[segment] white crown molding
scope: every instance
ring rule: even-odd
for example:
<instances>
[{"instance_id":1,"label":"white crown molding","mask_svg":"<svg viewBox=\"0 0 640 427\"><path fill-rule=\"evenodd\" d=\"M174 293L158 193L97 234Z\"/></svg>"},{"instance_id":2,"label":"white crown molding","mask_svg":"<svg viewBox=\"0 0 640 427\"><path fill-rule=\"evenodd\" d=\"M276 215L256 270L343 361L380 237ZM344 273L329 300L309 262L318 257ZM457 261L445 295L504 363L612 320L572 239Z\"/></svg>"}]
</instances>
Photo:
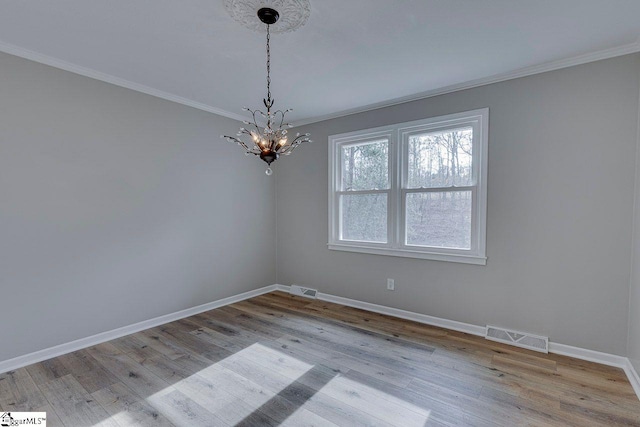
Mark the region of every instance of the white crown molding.
<instances>
[{"instance_id":1,"label":"white crown molding","mask_svg":"<svg viewBox=\"0 0 640 427\"><path fill-rule=\"evenodd\" d=\"M301 126L359 113L463 90L564 68L633 53L640 52L640 38L632 43L612 48L533 66L527 67L513 71L444 87L411 95L325 115L296 120L295 127ZM244 116L150 87L52 57L11 44L0 41L0 51L74 73L174 102L239 121L247 120Z\"/></svg>"},{"instance_id":2,"label":"white crown molding","mask_svg":"<svg viewBox=\"0 0 640 427\"><path fill-rule=\"evenodd\" d=\"M295 121L295 128L305 125L355 114L400 104L450 93L510 80L556 70L633 53L640 52L640 38L632 43L612 48L564 59L527 67L511 71L444 87L368 105L325 115Z\"/></svg>"},{"instance_id":3,"label":"white crown molding","mask_svg":"<svg viewBox=\"0 0 640 427\"><path fill-rule=\"evenodd\" d=\"M267 293L278 289L276 285L270 285L261 288L211 302L194 307L147 320L73 341L20 356L4 361L0 361L0 373L7 372L65 354L112 340L144 330L207 311Z\"/></svg>"},{"instance_id":4,"label":"white crown molding","mask_svg":"<svg viewBox=\"0 0 640 427\"><path fill-rule=\"evenodd\" d=\"M36 62L66 71L122 87L173 102L218 115L241 121L246 120L246 117L215 107L186 98L166 92L105 73L89 68L84 67L62 60L14 45L0 41L0 52L6 53Z\"/></svg>"}]
</instances>

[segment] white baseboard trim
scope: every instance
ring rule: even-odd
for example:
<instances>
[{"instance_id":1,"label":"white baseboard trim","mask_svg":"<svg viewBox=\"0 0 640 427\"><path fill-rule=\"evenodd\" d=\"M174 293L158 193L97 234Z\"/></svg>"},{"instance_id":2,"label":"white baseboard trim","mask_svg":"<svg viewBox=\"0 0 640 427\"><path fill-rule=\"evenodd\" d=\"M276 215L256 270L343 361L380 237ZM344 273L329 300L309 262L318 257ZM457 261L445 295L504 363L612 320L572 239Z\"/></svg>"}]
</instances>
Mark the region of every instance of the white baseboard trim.
<instances>
[{"instance_id":1,"label":"white baseboard trim","mask_svg":"<svg viewBox=\"0 0 640 427\"><path fill-rule=\"evenodd\" d=\"M319 292L317 298L321 300L400 318L414 321L420 323L444 328L479 336L485 336L485 327L436 317L408 311L361 301ZM619 368L624 370L636 394L640 400L640 378L628 358L621 356L556 343L549 341L549 352L574 358ZM282 285L275 285L277 290L288 292L290 286Z\"/></svg>"},{"instance_id":2,"label":"white baseboard trim","mask_svg":"<svg viewBox=\"0 0 640 427\"><path fill-rule=\"evenodd\" d=\"M322 300L378 313L434 326L466 333L479 336L484 336L486 328L481 326L440 318L399 309L360 301L318 292L318 299Z\"/></svg>"},{"instance_id":3,"label":"white baseboard trim","mask_svg":"<svg viewBox=\"0 0 640 427\"><path fill-rule=\"evenodd\" d=\"M566 356L610 366L624 369L628 361L626 357L596 351L557 343L549 342L549 352L552 353Z\"/></svg>"},{"instance_id":4,"label":"white baseboard trim","mask_svg":"<svg viewBox=\"0 0 640 427\"><path fill-rule=\"evenodd\" d=\"M265 287L243 293L204 304L137 323L59 345L0 362L0 373L11 371L35 363L102 343L134 333L217 308L257 296L280 289L277 285L270 285Z\"/></svg>"},{"instance_id":5,"label":"white baseboard trim","mask_svg":"<svg viewBox=\"0 0 640 427\"><path fill-rule=\"evenodd\" d=\"M640 399L640 376L633 365L628 358L624 367L623 368L636 394Z\"/></svg>"},{"instance_id":6,"label":"white baseboard trim","mask_svg":"<svg viewBox=\"0 0 640 427\"><path fill-rule=\"evenodd\" d=\"M275 284L197 306L91 336L24 355L0 362L0 373L11 371L35 363L105 342L144 330L247 299L277 290L289 293L290 286ZM479 336L485 336L485 327L422 314L385 306L318 292L318 299L382 314ZM619 356L557 343L549 342L549 352L623 369L640 400L640 377L628 358Z\"/></svg>"}]
</instances>

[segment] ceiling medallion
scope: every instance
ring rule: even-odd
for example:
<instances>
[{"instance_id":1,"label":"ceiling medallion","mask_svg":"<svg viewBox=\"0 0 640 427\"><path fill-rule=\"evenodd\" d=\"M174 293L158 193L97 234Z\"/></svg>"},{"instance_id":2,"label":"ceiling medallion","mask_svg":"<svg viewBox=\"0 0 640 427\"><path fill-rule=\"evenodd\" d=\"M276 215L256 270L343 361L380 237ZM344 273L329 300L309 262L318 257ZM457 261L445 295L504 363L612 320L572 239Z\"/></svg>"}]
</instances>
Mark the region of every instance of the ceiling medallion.
<instances>
[{"instance_id":1,"label":"ceiling medallion","mask_svg":"<svg viewBox=\"0 0 640 427\"><path fill-rule=\"evenodd\" d=\"M266 31L265 24L256 18L257 11L263 8L267 8L278 11L280 18L270 26L270 33L284 33L294 31L305 24L310 14L311 10L309 0L224 0L224 4L227 11L233 19L245 27L252 30L264 33Z\"/></svg>"},{"instance_id":2,"label":"ceiling medallion","mask_svg":"<svg viewBox=\"0 0 640 427\"><path fill-rule=\"evenodd\" d=\"M270 73L270 28L279 21L280 14L278 10L268 7L261 7L257 12L253 19L266 28L266 43L267 97L262 100L267 112L243 108L252 115L252 121L243 121L244 125L249 125L249 129L242 127L236 137L225 135L220 136L230 142L236 143L244 150L246 155L252 154L260 157L268 166L266 172L267 176L272 174L271 163L278 159L280 155L290 155L301 143L312 142L309 138L310 134L297 134L295 138L289 139L288 130L292 125L285 122L285 115L292 109L271 111L275 101L271 98L270 86L271 82ZM301 1L280 1L274 0L269 3L280 3L284 4L305 3ZM267 122L264 127L259 126L257 115ZM251 142L246 143L240 138L246 135ZM241 3L229 1L225 3ZM262 2L245 2L249 3L264 3Z\"/></svg>"}]
</instances>

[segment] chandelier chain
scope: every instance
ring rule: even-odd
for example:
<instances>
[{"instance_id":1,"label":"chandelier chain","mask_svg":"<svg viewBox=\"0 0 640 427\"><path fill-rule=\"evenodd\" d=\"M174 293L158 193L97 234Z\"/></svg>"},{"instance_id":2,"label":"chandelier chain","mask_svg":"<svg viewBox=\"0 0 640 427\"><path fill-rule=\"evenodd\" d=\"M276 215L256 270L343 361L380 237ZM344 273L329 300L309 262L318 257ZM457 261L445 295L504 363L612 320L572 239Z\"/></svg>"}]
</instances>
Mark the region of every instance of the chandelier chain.
<instances>
[{"instance_id":1,"label":"chandelier chain","mask_svg":"<svg viewBox=\"0 0 640 427\"><path fill-rule=\"evenodd\" d=\"M271 99L270 84L271 83L270 74L270 26L271 25L267 24L267 35L266 39L267 41L266 45L267 55L267 64L266 62L267 68L267 99L270 103Z\"/></svg>"}]
</instances>

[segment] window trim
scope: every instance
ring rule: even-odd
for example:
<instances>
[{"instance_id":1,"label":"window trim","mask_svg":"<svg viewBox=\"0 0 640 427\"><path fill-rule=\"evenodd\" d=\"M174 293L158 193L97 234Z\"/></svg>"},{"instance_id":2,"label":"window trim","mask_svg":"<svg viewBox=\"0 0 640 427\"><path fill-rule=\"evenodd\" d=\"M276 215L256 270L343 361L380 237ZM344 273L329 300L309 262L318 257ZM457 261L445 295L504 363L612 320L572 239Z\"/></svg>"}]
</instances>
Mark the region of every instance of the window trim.
<instances>
[{"instance_id":1,"label":"window trim","mask_svg":"<svg viewBox=\"0 0 640 427\"><path fill-rule=\"evenodd\" d=\"M328 249L334 250L464 263L480 265L486 265L486 222L487 198L488 131L489 108L473 110L408 122L329 136L328 217ZM408 189L406 184L408 177L406 155L408 135L418 132L443 130L469 125L473 127L473 174L476 181L475 185L463 187L450 187L450 191L472 190L471 250L415 246L406 244L405 214L406 194L415 192L444 191L443 187L436 190L428 189ZM389 138L389 181L387 215L387 243L379 243L339 240L340 195L347 193L355 194L359 193L368 194L368 190L361 192L341 191L342 164L341 159L342 146L375 140L377 138Z\"/></svg>"}]
</instances>

